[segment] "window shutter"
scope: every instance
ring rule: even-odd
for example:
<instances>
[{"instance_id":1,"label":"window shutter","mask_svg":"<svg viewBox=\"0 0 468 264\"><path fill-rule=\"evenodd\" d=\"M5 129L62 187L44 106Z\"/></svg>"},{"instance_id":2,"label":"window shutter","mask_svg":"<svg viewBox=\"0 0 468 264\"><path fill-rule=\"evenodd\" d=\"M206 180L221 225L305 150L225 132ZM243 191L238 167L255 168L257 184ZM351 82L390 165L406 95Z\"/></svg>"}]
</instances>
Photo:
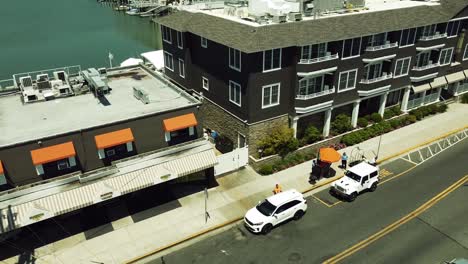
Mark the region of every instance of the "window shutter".
<instances>
[{"instance_id":1,"label":"window shutter","mask_svg":"<svg viewBox=\"0 0 468 264\"><path fill-rule=\"evenodd\" d=\"M133 143L131 142L127 142L126 145L128 153L129 152L133 151Z\"/></svg>"},{"instance_id":2,"label":"window shutter","mask_svg":"<svg viewBox=\"0 0 468 264\"><path fill-rule=\"evenodd\" d=\"M192 136L194 135L194 127L192 126L193 127L189 127L189 135Z\"/></svg>"}]
</instances>

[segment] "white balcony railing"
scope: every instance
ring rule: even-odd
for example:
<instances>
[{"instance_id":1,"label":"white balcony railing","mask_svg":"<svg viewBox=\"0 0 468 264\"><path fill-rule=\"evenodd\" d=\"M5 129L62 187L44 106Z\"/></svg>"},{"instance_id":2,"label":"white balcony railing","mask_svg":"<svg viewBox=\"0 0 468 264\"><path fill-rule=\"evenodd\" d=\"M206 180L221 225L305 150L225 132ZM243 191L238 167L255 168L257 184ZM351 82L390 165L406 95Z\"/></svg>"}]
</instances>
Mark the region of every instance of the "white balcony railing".
<instances>
[{"instance_id":1,"label":"white balcony railing","mask_svg":"<svg viewBox=\"0 0 468 264\"><path fill-rule=\"evenodd\" d=\"M382 45L376 46L371 46L366 48L366 51L375 51L387 49L391 48L398 47L398 42L393 42L395 43L386 43Z\"/></svg>"},{"instance_id":2,"label":"white balcony railing","mask_svg":"<svg viewBox=\"0 0 468 264\"><path fill-rule=\"evenodd\" d=\"M416 99L410 100L408 102L407 108L409 109L411 109L421 106L423 103L423 98L421 97Z\"/></svg>"},{"instance_id":3,"label":"white balcony railing","mask_svg":"<svg viewBox=\"0 0 468 264\"><path fill-rule=\"evenodd\" d=\"M430 61L428 65L418 66L414 66L412 69L415 71L421 71L437 67L441 66L440 65L437 61L437 63L433 63Z\"/></svg>"},{"instance_id":4,"label":"white balcony railing","mask_svg":"<svg viewBox=\"0 0 468 264\"><path fill-rule=\"evenodd\" d=\"M436 32L436 34L428 36L421 36L419 40L426 41L438 39L442 38L446 38L447 37L447 33L442 33L442 34L438 32Z\"/></svg>"},{"instance_id":5,"label":"white balcony railing","mask_svg":"<svg viewBox=\"0 0 468 264\"><path fill-rule=\"evenodd\" d=\"M298 95L297 94L296 99L303 100L305 100L314 98L322 96L336 92L335 91L335 87L332 87L331 89L326 86L325 86L323 91L317 92L312 94L302 95Z\"/></svg>"},{"instance_id":6,"label":"white balcony railing","mask_svg":"<svg viewBox=\"0 0 468 264\"><path fill-rule=\"evenodd\" d=\"M393 75L392 73L386 74L388 73L383 73L382 76L376 78L370 79L362 79L360 82L360 83L365 84L369 84L379 82L385 80L390 79L394 76Z\"/></svg>"},{"instance_id":7,"label":"white balcony railing","mask_svg":"<svg viewBox=\"0 0 468 264\"><path fill-rule=\"evenodd\" d=\"M424 104L429 104L435 102L439 99L439 94L437 93L433 93L429 95L426 95L424 98Z\"/></svg>"},{"instance_id":8,"label":"white balcony railing","mask_svg":"<svg viewBox=\"0 0 468 264\"><path fill-rule=\"evenodd\" d=\"M328 54L325 56L317 58L311 59L301 59L299 63L302 64L311 64L326 61L331 60L338 59L338 53L334 54Z\"/></svg>"}]
</instances>

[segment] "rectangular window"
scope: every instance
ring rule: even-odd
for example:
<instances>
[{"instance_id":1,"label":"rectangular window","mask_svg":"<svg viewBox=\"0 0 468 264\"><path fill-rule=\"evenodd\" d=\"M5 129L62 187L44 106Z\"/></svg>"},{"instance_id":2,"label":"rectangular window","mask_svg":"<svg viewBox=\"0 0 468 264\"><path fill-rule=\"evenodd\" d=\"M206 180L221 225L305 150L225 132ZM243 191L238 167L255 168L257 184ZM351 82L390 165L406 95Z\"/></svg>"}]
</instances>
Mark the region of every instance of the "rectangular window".
<instances>
[{"instance_id":1,"label":"rectangular window","mask_svg":"<svg viewBox=\"0 0 468 264\"><path fill-rule=\"evenodd\" d=\"M446 32L448 37L453 36L459 35L458 34L460 25L460 21L459 20L457 21L453 21L448 23L447 26Z\"/></svg>"},{"instance_id":2,"label":"rectangular window","mask_svg":"<svg viewBox=\"0 0 468 264\"><path fill-rule=\"evenodd\" d=\"M164 58L165 68L170 69L168 70L174 71L173 58L172 54L168 53L169 52L164 52Z\"/></svg>"},{"instance_id":3,"label":"rectangular window","mask_svg":"<svg viewBox=\"0 0 468 264\"><path fill-rule=\"evenodd\" d=\"M320 92L324 90L324 76L322 75L323 76L318 76L314 78L310 78L302 80L299 83L299 95L309 95L314 94Z\"/></svg>"},{"instance_id":4,"label":"rectangular window","mask_svg":"<svg viewBox=\"0 0 468 264\"><path fill-rule=\"evenodd\" d=\"M421 36L423 37L427 37L432 36L436 34L436 24L431 25L425 26L421 28Z\"/></svg>"},{"instance_id":5,"label":"rectangular window","mask_svg":"<svg viewBox=\"0 0 468 264\"><path fill-rule=\"evenodd\" d=\"M341 72L339 76L339 84L338 91L342 91L354 89L356 84L357 69L356 69L348 71L342 72Z\"/></svg>"},{"instance_id":6,"label":"rectangular window","mask_svg":"<svg viewBox=\"0 0 468 264\"><path fill-rule=\"evenodd\" d=\"M64 170L70 168L68 161L69 160L61 160L57 162L57 169L60 170Z\"/></svg>"},{"instance_id":7,"label":"rectangular window","mask_svg":"<svg viewBox=\"0 0 468 264\"><path fill-rule=\"evenodd\" d=\"M164 41L170 44L172 43L172 40L171 29L165 26L161 26L162 37L163 41Z\"/></svg>"},{"instance_id":8,"label":"rectangular window","mask_svg":"<svg viewBox=\"0 0 468 264\"><path fill-rule=\"evenodd\" d=\"M181 59L179 59L179 76L183 78L185 78L185 68L184 61Z\"/></svg>"},{"instance_id":9,"label":"rectangular window","mask_svg":"<svg viewBox=\"0 0 468 264\"><path fill-rule=\"evenodd\" d=\"M396 60L395 66L394 77L403 76L408 75L410 62L411 62L411 57L406 57L408 58L404 58Z\"/></svg>"},{"instance_id":10,"label":"rectangular window","mask_svg":"<svg viewBox=\"0 0 468 264\"><path fill-rule=\"evenodd\" d=\"M468 60L468 43L465 48L463 59L464 60Z\"/></svg>"},{"instance_id":11,"label":"rectangular window","mask_svg":"<svg viewBox=\"0 0 468 264\"><path fill-rule=\"evenodd\" d=\"M368 36L368 41L367 46L370 47L380 46L385 44L387 39L387 33L379 33L381 34L376 34L369 37Z\"/></svg>"},{"instance_id":12,"label":"rectangular window","mask_svg":"<svg viewBox=\"0 0 468 264\"><path fill-rule=\"evenodd\" d=\"M342 58L345 58L352 57L360 55L361 46L361 42L362 38L360 37L357 38L344 40L343 43Z\"/></svg>"},{"instance_id":13,"label":"rectangular window","mask_svg":"<svg viewBox=\"0 0 468 264\"><path fill-rule=\"evenodd\" d=\"M274 106L279 105L279 103L280 83L276 83L271 85L263 86L262 91L262 99L263 97L262 104L262 108L265 108Z\"/></svg>"},{"instance_id":14,"label":"rectangular window","mask_svg":"<svg viewBox=\"0 0 468 264\"><path fill-rule=\"evenodd\" d=\"M241 70L241 54L240 50L229 48L229 64L230 68L234 69L240 72Z\"/></svg>"},{"instance_id":15,"label":"rectangular window","mask_svg":"<svg viewBox=\"0 0 468 264\"><path fill-rule=\"evenodd\" d=\"M432 64L432 61L430 61L430 52L422 52L417 55L417 62L416 66L419 67L428 66L426 65Z\"/></svg>"},{"instance_id":16,"label":"rectangular window","mask_svg":"<svg viewBox=\"0 0 468 264\"><path fill-rule=\"evenodd\" d=\"M201 47L206 48L207 48L208 43L207 45L207 39L203 37L201 37Z\"/></svg>"},{"instance_id":17,"label":"rectangular window","mask_svg":"<svg viewBox=\"0 0 468 264\"><path fill-rule=\"evenodd\" d=\"M183 39L182 32L178 31L177 32L177 44L178 48L183 49Z\"/></svg>"},{"instance_id":18,"label":"rectangular window","mask_svg":"<svg viewBox=\"0 0 468 264\"><path fill-rule=\"evenodd\" d=\"M454 48L449 48L441 50L441 51L439 59L439 64L442 65L446 65L451 63L452 61L452 56Z\"/></svg>"},{"instance_id":19,"label":"rectangular window","mask_svg":"<svg viewBox=\"0 0 468 264\"><path fill-rule=\"evenodd\" d=\"M366 65L365 68L366 72L365 77L366 80L371 80L380 77L382 73L382 62L379 63L371 64Z\"/></svg>"},{"instance_id":20,"label":"rectangular window","mask_svg":"<svg viewBox=\"0 0 468 264\"><path fill-rule=\"evenodd\" d=\"M203 89L208 90L209 90L209 80L207 78L203 77L202 78L202 85Z\"/></svg>"},{"instance_id":21,"label":"rectangular window","mask_svg":"<svg viewBox=\"0 0 468 264\"><path fill-rule=\"evenodd\" d=\"M229 101L239 106L241 106L241 88L240 84L237 83L232 81L229 81Z\"/></svg>"},{"instance_id":22,"label":"rectangular window","mask_svg":"<svg viewBox=\"0 0 468 264\"><path fill-rule=\"evenodd\" d=\"M412 45L415 43L416 37L416 28L410 28L412 29L408 29L402 30L400 38L400 42L399 45L402 46L407 46Z\"/></svg>"},{"instance_id":23,"label":"rectangular window","mask_svg":"<svg viewBox=\"0 0 468 264\"><path fill-rule=\"evenodd\" d=\"M280 49L275 49L271 50L268 50L263 52L263 71L269 71L276 70L281 68L281 62L282 50Z\"/></svg>"},{"instance_id":24,"label":"rectangular window","mask_svg":"<svg viewBox=\"0 0 468 264\"><path fill-rule=\"evenodd\" d=\"M307 60L321 58L326 56L327 54L327 43L319 43L321 44L316 44L312 45L302 46L301 53L301 59Z\"/></svg>"}]
</instances>

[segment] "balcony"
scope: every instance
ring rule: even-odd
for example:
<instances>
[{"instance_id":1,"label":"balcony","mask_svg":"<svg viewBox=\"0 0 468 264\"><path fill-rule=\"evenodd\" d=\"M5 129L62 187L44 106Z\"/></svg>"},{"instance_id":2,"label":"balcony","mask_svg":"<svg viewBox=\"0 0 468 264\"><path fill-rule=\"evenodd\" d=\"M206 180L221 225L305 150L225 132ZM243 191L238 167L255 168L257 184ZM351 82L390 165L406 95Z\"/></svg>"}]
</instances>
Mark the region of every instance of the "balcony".
<instances>
[{"instance_id":1,"label":"balcony","mask_svg":"<svg viewBox=\"0 0 468 264\"><path fill-rule=\"evenodd\" d=\"M398 47L398 42L391 43L387 41L387 43L383 44L383 45L367 47L366 50L367 51L377 51L392 48Z\"/></svg>"},{"instance_id":2,"label":"balcony","mask_svg":"<svg viewBox=\"0 0 468 264\"><path fill-rule=\"evenodd\" d=\"M447 33L442 33L442 34L438 32L436 32L436 34L429 36L423 36L418 39L421 41L427 41L439 39L445 38L447 37Z\"/></svg>"},{"instance_id":3,"label":"balcony","mask_svg":"<svg viewBox=\"0 0 468 264\"><path fill-rule=\"evenodd\" d=\"M383 75L379 77L371 79L363 79L359 82L362 84L370 84L374 83L379 82L390 79L394 76L393 75L392 73L383 73Z\"/></svg>"},{"instance_id":4,"label":"balcony","mask_svg":"<svg viewBox=\"0 0 468 264\"><path fill-rule=\"evenodd\" d=\"M417 71L422 71L438 67L441 65L437 62L437 63L428 62L430 63L428 65L420 66L414 66L412 69L412 70Z\"/></svg>"},{"instance_id":5,"label":"balcony","mask_svg":"<svg viewBox=\"0 0 468 264\"><path fill-rule=\"evenodd\" d=\"M422 106L423 102L423 98L421 97L416 99L410 100L408 102L407 108L408 110L416 108L420 106Z\"/></svg>"},{"instance_id":6,"label":"balcony","mask_svg":"<svg viewBox=\"0 0 468 264\"><path fill-rule=\"evenodd\" d=\"M296 98L298 100L306 100L319 97L322 96L330 94L332 94L335 92L335 88L334 86L330 89L328 85L326 85L325 84L324 89L325 90L311 94L305 95L297 95Z\"/></svg>"},{"instance_id":7,"label":"balcony","mask_svg":"<svg viewBox=\"0 0 468 264\"><path fill-rule=\"evenodd\" d=\"M299 63L300 64L312 64L321 62L326 61L337 59L339 58L339 57L338 53L332 55L332 54L327 53L327 55L322 57L311 59L301 59Z\"/></svg>"},{"instance_id":8,"label":"balcony","mask_svg":"<svg viewBox=\"0 0 468 264\"><path fill-rule=\"evenodd\" d=\"M439 99L439 94L437 93L433 93L429 95L426 95L424 98L424 105L425 105L437 102Z\"/></svg>"}]
</instances>

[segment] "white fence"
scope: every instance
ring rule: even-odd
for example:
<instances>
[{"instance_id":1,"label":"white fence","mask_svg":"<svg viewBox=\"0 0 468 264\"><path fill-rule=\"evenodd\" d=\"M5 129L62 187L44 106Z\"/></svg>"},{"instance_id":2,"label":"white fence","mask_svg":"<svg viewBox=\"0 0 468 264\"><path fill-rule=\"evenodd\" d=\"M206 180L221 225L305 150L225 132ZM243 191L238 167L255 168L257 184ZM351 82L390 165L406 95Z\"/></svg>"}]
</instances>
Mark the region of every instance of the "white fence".
<instances>
[{"instance_id":1,"label":"white fence","mask_svg":"<svg viewBox=\"0 0 468 264\"><path fill-rule=\"evenodd\" d=\"M217 156L218 162L218 163L214 168L214 172L215 176L218 176L225 173L237 170L238 169L247 165L248 161L248 148L246 145L246 147L234 149L233 151Z\"/></svg>"}]
</instances>

